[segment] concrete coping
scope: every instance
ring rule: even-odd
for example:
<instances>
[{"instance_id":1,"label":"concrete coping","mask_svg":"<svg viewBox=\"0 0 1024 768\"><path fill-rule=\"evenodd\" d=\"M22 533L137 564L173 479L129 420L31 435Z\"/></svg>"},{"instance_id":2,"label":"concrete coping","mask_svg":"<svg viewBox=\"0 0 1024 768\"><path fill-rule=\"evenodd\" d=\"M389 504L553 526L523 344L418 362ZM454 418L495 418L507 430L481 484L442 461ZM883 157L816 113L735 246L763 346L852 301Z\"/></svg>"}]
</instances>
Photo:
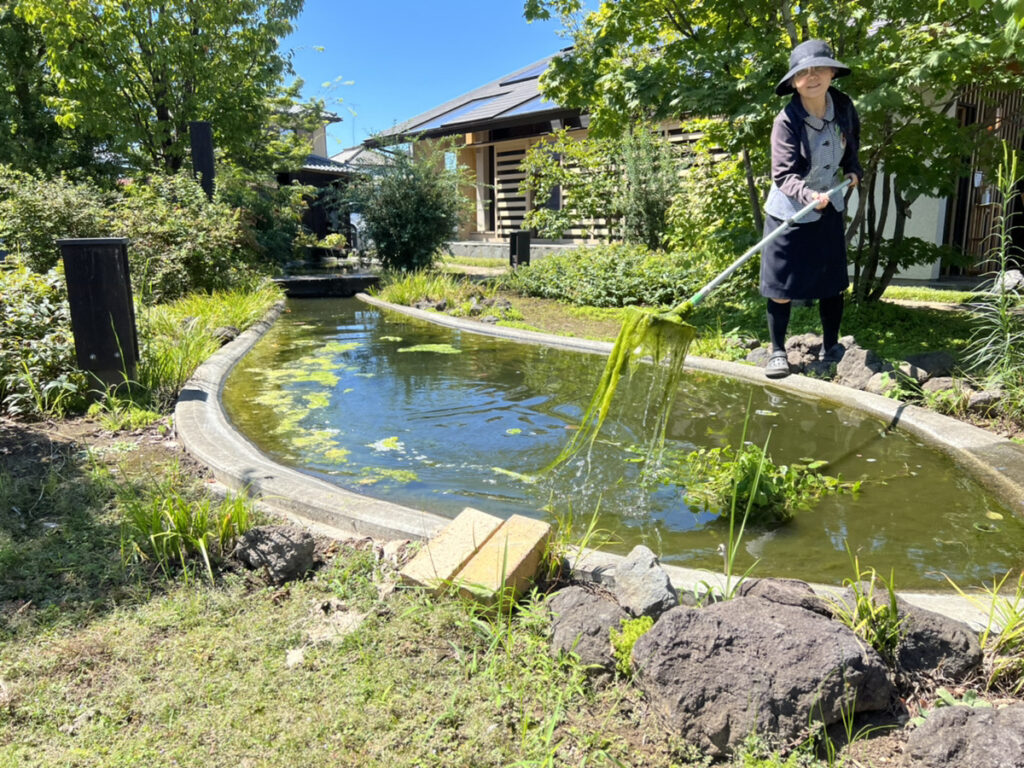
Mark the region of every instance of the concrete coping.
<instances>
[{"instance_id":1,"label":"concrete coping","mask_svg":"<svg viewBox=\"0 0 1024 768\"><path fill-rule=\"evenodd\" d=\"M450 521L447 517L364 496L273 461L233 427L224 410L220 394L232 369L269 329L285 308L280 302L259 321L202 363L181 391L174 411L175 434L187 452L210 469L216 479L229 489L248 493L269 507L296 519L347 534L385 539L405 538L423 540L431 538ZM972 426L899 401L798 375L767 384L762 371L753 366L688 356L686 367L741 379L810 398L846 405L877 417L944 451L1009 504L1017 514L1024 514L1024 448ZM393 304L359 293L356 298L373 306L464 331L607 356L612 344L496 326ZM960 619L979 630L987 623L987 608L952 592L899 592L909 603ZM614 567L623 557L586 549L573 558L573 569L581 579L606 582L614 580ZM675 587L683 593L707 585L724 586L725 576L711 571L665 566ZM833 585L811 585L821 592L836 591Z\"/></svg>"}]
</instances>

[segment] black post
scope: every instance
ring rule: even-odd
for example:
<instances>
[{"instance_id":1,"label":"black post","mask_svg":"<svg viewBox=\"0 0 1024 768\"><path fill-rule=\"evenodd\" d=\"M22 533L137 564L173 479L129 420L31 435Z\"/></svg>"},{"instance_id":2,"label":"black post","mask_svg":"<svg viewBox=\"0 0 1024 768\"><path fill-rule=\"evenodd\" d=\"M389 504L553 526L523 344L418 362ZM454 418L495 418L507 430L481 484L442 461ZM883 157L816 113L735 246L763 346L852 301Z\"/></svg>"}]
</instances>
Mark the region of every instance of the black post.
<instances>
[{"instance_id":1,"label":"black post","mask_svg":"<svg viewBox=\"0 0 1024 768\"><path fill-rule=\"evenodd\" d=\"M530 261L530 232L527 230L517 230L510 233L510 266L514 268L520 265L529 265Z\"/></svg>"},{"instance_id":2,"label":"black post","mask_svg":"<svg viewBox=\"0 0 1024 768\"><path fill-rule=\"evenodd\" d=\"M214 159L212 127L208 121L191 121L189 127L193 172L210 201L212 200L214 191Z\"/></svg>"},{"instance_id":3,"label":"black post","mask_svg":"<svg viewBox=\"0 0 1024 768\"><path fill-rule=\"evenodd\" d=\"M134 378L139 352L127 254L128 238L81 238L59 240L65 271L77 362L80 368L93 373L105 386L114 387Z\"/></svg>"}]
</instances>

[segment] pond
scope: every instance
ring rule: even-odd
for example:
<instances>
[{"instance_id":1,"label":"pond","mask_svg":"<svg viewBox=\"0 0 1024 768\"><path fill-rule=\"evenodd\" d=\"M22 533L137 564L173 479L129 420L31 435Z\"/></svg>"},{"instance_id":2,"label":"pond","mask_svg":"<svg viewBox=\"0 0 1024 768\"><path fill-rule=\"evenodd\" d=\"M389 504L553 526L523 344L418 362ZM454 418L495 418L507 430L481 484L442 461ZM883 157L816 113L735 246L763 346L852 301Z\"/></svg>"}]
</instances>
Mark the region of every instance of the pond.
<instances>
[{"instance_id":1,"label":"pond","mask_svg":"<svg viewBox=\"0 0 1024 768\"><path fill-rule=\"evenodd\" d=\"M644 366L623 388L594 448L553 472L543 472L563 448L592 394L604 364L604 357L461 332L367 306L356 300L290 300L287 311L233 371L222 396L230 419L259 449L276 460L360 493L454 518L466 505L503 516L520 513L551 520L571 514L577 526L587 524L596 511L599 527L614 534L603 550L623 553L642 542L669 564L722 570L719 546L728 534L721 518L686 502L684 488L642 482L635 447L649 437L644 418L652 378ZM738 444L747 421L747 437L780 464L807 458L828 461L828 473L864 483L859 494L826 497L779 529L746 531L739 568L757 561L755 573L837 584L853 573L846 546L858 553L861 564L895 576L899 589L947 587L944 573L962 584L978 584L1022 564L1024 524L946 455L855 410L709 374L687 371L670 420L666 445L682 450Z\"/></svg>"}]
</instances>

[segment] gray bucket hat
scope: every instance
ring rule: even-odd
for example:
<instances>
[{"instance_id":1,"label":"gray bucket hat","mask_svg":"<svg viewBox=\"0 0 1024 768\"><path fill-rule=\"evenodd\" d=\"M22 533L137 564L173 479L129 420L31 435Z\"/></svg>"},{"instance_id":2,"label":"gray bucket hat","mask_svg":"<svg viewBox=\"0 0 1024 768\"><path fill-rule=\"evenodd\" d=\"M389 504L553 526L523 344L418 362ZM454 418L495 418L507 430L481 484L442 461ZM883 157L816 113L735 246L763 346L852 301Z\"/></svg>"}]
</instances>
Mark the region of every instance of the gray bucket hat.
<instances>
[{"instance_id":1,"label":"gray bucket hat","mask_svg":"<svg viewBox=\"0 0 1024 768\"><path fill-rule=\"evenodd\" d=\"M845 65L835 59L831 47L824 40L812 39L797 45L791 52L789 62L790 69L777 85L775 91L777 95L785 95L795 91L791 83L791 78L800 71L811 67L822 66L832 67L835 71L835 78L850 74L851 70Z\"/></svg>"}]
</instances>

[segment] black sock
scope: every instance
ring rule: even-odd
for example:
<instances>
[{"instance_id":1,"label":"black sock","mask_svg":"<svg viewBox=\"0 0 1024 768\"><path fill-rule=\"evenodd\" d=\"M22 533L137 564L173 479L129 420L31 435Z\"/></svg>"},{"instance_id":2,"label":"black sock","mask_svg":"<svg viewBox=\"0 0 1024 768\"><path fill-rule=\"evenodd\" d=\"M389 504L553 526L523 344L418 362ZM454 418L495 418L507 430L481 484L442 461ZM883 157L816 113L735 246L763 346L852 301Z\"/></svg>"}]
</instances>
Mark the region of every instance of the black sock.
<instances>
[{"instance_id":1,"label":"black sock","mask_svg":"<svg viewBox=\"0 0 1024 768\"><path fill-rule=\"evenodd\" d=\"M840 327L844 309L844 298L843 293L833 297L819 300L819 313L823 330L823 351L826 352L838 343Z\"/></svg>"},{"instance_id":2,"label":"black sock","mask_svg":"<svg viewBox=\"0 0 1024 768\"><path fill-rule=\"evenodd\" d=\"M772 350L785 350L786 335L791 313L791 302L780 303L768 298L767 305L767 318L769 334Z\"/></svg>"}]
</instances>

